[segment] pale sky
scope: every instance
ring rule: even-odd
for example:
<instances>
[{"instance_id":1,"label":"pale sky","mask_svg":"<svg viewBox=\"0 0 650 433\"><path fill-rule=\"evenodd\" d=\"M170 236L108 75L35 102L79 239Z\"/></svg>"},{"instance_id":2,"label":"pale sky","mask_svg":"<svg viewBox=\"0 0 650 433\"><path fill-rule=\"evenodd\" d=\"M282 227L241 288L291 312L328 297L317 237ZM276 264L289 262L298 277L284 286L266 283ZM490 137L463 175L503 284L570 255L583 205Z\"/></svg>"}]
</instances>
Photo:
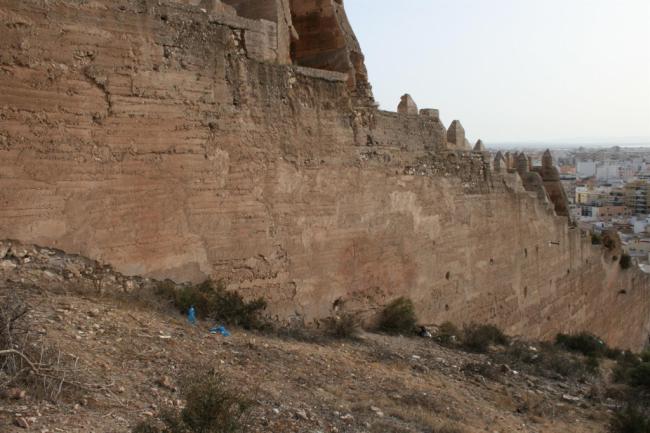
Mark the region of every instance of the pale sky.
<instances>
[{"instance_id":1,"label":"pale sky","mask_svg":"<svg viewBox=\"0 0 650 433\"><path fill-rule=\"evenodd\" d=\"M447 126L455 119L461 120L471 140L481 138L488 143L527 141L627 141L631 139L650 142L650 0L400 0L345 0L346 9L365 56L375 97L383 109L395 111L401 94L409 92L420 108L439 108L443 123Z\"/></svg>"}]
</instances>

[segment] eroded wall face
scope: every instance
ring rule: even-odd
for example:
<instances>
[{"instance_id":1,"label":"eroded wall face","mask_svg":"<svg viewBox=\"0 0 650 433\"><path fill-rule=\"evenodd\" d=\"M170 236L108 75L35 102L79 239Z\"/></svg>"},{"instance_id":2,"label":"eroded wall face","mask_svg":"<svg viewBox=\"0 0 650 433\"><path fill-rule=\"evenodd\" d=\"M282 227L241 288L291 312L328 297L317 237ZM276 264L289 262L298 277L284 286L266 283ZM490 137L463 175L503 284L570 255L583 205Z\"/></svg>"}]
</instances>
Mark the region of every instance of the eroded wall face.
<instances>
[{"instance_id":1,"label":"eroded wall face","mask_svg":"<svg viewBox=\"0 0 650 433\"><path fill-rule=\"evenodd\" d=\"M231 288L270 299L271 311L283 319L327 317L339 298L347 308L364 311L403 294L414 299L423 322L494 322L511 332L532 337L552 337L556 332L590 329L620 346L638 348L645 343L649 319L646 276L619 268L534 196L524 191L515 175L493 176L480 155L446 150L446 131L437 119L355 110L346 83L336 76L254 61L255 47L245 43L248 31L217 23L198 10L126 1L103 3L29 1L0 3L0 236L64 249L109 262L125 273L182 279L225 278Z\"/></svg>"},{"instance_id":2,"label":"eroded wall face","mask_svg":"<svg viewBox=\"0 0 650 433\"><path fill-rule=\"evenodd\" d=\"M350 60L346 47L346 41L337 19L331 0L291 0L292 20L300 38L294 42L292 49L292 57L297 64L315 68L348 73L351 68Z\"/></svg>"},{"instance_id":3,"label":"eroded wall face","mask_svg":"<svg viewBox=\"0 0 650 433\"><path fill-rule=\"evenodd\" d=\"M372 101L372 94L361 49L348 20L342 2L338 0L290 0L292 25L296 32L296 38L291 41L291 56L295 64L313 68L339 72L348 74L348 87L353 90L358 98L368 98Z\"/></svg>"}]
</instances>

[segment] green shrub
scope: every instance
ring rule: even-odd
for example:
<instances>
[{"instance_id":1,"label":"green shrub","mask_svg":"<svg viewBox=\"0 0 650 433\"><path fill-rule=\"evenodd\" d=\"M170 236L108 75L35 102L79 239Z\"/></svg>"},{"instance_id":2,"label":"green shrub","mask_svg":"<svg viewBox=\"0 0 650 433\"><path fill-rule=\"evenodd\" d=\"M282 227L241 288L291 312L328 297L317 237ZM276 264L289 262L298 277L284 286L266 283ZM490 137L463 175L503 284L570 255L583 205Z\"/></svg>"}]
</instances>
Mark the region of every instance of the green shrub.
<instances>
[{"instance_id":1,"label":"green shrub","mask_svg":"<svg viewBox=\"0 0 650 433\"><path fill-rule=\"evenodd\" d=\"M495 360L508 365L518 370L527 372L528 374L555 379L560 378L570 378L583 379L598 372L598 362L594 363L594 358L584 358L580 356L565 352L555 345L544 343L540 344L537 349L531 348L528 344L519 342L511 345L503 352L495 355Z\"/></svg>"},{"instance_id":2,"label":"green shrub","mask_svg":"<svg viewBox=\"0 0 650 433\"><path fill-rule=\"evenodd\" d=\"M461 369L462 372L469 376L477 375L488 379L496 382L501 381L504 373L501 369L492 363L479 362L477 363L468 363L464 365Z\"/></svg>"},{"instance_id":3,"label":"green shrub","mask_svg":"<svg viewBox=\"0 0 650 433\"><path fill-rule=\"evenodd\" d=\"M218 321L230 325L240 326L246 329L259 329L265 326L260 316L261 311L265 310L267 306L266 302L262 297L248 302L237 292L223 291L218 292L215 301L214 319Z\"/></svg>"},{"instance_id":4,"label":"green shrub","mask_svg":"<svg viewBox=\"0 0 650 433\"><path fill-rule=\"evenodd\" d=\"M631 383L631 373L644 362L649 362L640 357L630 352L625 351L622 356L617 359L617 364L613 371L613 378L615 382L629 384Z\"/></svg>"},{"instance_id":5,"label":"green shrub","mask_svg":"<svg viewBox=\"0 0 650 433\"><path fill-rule=\"evenodd\" d=\"M610 427L612 433L650 433L650 419L641 411L629 405L626 409L621 411L616 414L611 422Z\"/></svg>"},{"instance_id":6,"label":"green shrub","mask_svg":"<svg viewBox=\"0 0 650 433\"><path fill-rule=\"evenodd\" d=\"M184 313L188 311L191 306L194 306L198 317L203 318L207 318L214 311L215 305L216 294L203 291L194 286L189 287L184 287L178 290L174 301L177 308Z\"/></svg>"},{"instance_id":7,"label":"green shrub","mask_svg":"<svg viewBox=\"0 0 650 433\"><path fill-rule=\"evenodd\" d=\"M630 255L626 253L622 254L619 262L621 268L625 270L625 269L629 269L632 265L632 260Z\"/></svg>"},{"instance_id":8,"label":"green shrub","mask_svg":"<svg viewBox=\"0 0 650 433\"><path fill-rule=\"evenodd\" d=\"M602 243L602 237L597 233L592 233L591 236L591 241L592 245L601 245Z\"/></svg>"},{"instance_id":9,"label":"green shrub","mask_svg":"<svg viewBox=\"0 0 650 433\"><path fill-rule=\"evenodd\" d=\"M626 382L630 385L637 387L641 387L650 390L650 362L645 362L645 361L629 368L625 376Z\"/></svg>"},{"instance_id":10,"label":"green shrub","mask_svg":"<svg viewBox=\"0 0 650 433\"><path fill-rule=\"evenodd\" d=\"M155 285L155 293L156 295L169 301L174 301L176 296L177 284L171 280L167 279L159 282Z\"/></svg>"},{"instance_id":11,"label":"green shrub","mask_svg":"<svg viewBox=\"0 0 650 433\"><path fill-rule=\"evenodd\" d=\"M350 313L343 313L343 314L323 320L326 329L328 334L336 338L353 338L358 334L361 328L361 322L357 315Z\"/></svg>"},{"instance_id":12,"label":"green shrub","mask_svg":"<svg viewBox=\"0 0 650 433\"><path fill-rule=\"evenodd\" d=\"M222 377L217 374L213 373L205 375L198 375L189 379L182 388L182 392L186 400L186 405L181 412L180 417L183 423L188 426L190 431L198 433L226 433L241 431L241 418L250 407L250 402L237 393L227 388Z\"/></svg>"},{"instance_id":13,"label":"green shrub","mask_svg":"<svg viewBox=\"0 0 650 433\"><path fill-rule=\"evenodd\" d=\"M507 345L509 341L508 337L497 327L493 325L485 325L471 324L463 328L462 343L464 347L475 352L484 353L488 351L489 346L494 345Z\"/></svg>"},{"instance_id":14,"label":"green shrub","mask_svg":"<svg viewBox=\"0 0 650 433\"><path fill-rule=\"evenodd\" d=\"M608 351L608 347L601 339L587 332L582 332L582 333L570 335L560 333L556 337L556 343L558 346L570 351L576 352L591 357L603 357Z\"/></svg>"},{"instance_id":15,"label":"green shrub","mask_svg":"<svg viewBox=\"0 0 650 433\"><path fill-rule=\"evenodd\" d=\"M209 280L203 282L197 285L178 285L169 279L159 283L156 290L157 294L171 302L182 313L186 313L191 306L195 307L198 317L203 318L209 317L214 310L217 296L219 292L225 291L225 285L220 281L216 283Z\"/></svg>"},{"instance_id":16,"label":"green shrub","mask_svg":"<svg viewBox=\"0 0 650 433\"><path fill-rule=\"evenodd\" d=\"M159 413L157 420L140 423L131 432L136 433L234 433L243 431L242 419L251 407L251 402L227 387L221 375L211 372L211 373L194 375L185 379L185 383L181 388L181 393L186 402L185 407L181 410L164 410Z\"/></svg>"},{"instance_id":17,"label":"green shrub","mask_svg":"<svg viewBox=\"0 0 650 433\"><path fill-rule=\"evenodd\" d=\"M565 378L572 378L583 379L591 374L595 374L598 367L598 364L593 362L593 358L587 358L587 361L582 360L559 352L552 352L554 351L542 355L539 365L542 370L559 375ZM551 375L540 374L543 376L552 377Z\"/></svg>"},{"instance_id":18,"label":"green shrub","mask_svg":"<svg viewBox=\"0 0 650 433\"><path fill-rule=\"evenodd\" d=\"M262 298L246 301L239 293L226 290L225 284L221 281L215 282L208 280L197 285L183 286L177 287L175 283L168 281L161 282L157 289L157 293L172 302L181 313L186 313L191 306L195 307L198 318L210 318L226 325L240 326L249 329L261 329L265 324L261 317L261 313L267 306L266 301Z\"/></svg>"},{"instance_id":19,"label":"green shrub","mask_svg":"<svg viewBox=\"0 0 650 433\"><path fill-rule=\"evenodd\" d=\"M617 360L624 356L624 352L620 349L616 348L606 347L606 348L604 352L604 356L609 359L616 360Z\"/></svg>"},{"instance_id":20,"label":"green shrub","mask_svg":"<svg viewBox=\"0 0 650 433\"><path fill-rule=\"evenodd\" d=\"M409 299L401 297L388 304L382 312L379 325L379 329L382 331L393 334L398 334L402 333L407 334L414 332L417 324L417 319L413 302Z\"/></svg>"}]
</instances>

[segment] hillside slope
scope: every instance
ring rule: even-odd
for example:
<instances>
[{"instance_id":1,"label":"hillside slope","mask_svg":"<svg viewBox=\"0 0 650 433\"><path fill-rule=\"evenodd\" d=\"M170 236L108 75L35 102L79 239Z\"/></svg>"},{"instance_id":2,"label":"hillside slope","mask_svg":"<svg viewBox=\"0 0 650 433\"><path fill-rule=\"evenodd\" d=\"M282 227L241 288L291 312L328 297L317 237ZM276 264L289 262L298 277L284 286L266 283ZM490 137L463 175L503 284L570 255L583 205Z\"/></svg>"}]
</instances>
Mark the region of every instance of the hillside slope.
<instances>
[{"instance_id":1,"label":"hillside slope","mask_svg":"<svg viewBox=\"0 0 650 433\"><path fill-rule=\"evenodd\" d=\"M231 328L232 336L211 335L207 330L214 323L202 322L193 327L176 312L132 294L91 292L92 274L82 267L76 276L65 269L79 269L74 258L66 257L62 269L38 270L24 266L3 270L0 280L0 299L15 296L30 305L30 329L45 345L58 347L67 357L77 358L78 380L84 383L84 389L63 393L61 401L52 404L29 395L24 400L0 400L0 431L13 432L26 431L15 423L25 421L33 432L128 432L135 423L154 415L161 407L182 405L177 387L186 370L217 368L232 385L256 401L246 432L430 432L437 424L450 422L470 433L488 432L591 433L605 432L613 402L600 397L601 378L582 382L544 379L498 365L498 376L470 373L472 366L489 364L490 357L447 349L429 339L392 337L367 332L360 340L341 341L325 338L317 331L292 337L287 332L262 334Z\"/></svg>"}]
</instances>

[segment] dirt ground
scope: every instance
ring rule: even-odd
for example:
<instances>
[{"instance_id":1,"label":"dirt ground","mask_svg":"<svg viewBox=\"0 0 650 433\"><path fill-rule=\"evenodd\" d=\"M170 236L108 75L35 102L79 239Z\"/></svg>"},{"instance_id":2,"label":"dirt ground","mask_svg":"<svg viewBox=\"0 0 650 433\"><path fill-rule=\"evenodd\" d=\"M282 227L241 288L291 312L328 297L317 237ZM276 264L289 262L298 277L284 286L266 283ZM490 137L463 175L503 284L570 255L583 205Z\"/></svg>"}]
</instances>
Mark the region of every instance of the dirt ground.
<instances>
[{"instance_id":1,"label":"dirt ground","mask_svg":"<svg viewBox=\"0 0 650 433\"><path fill-rule=\"evenodd\" d=\"M152 416L161 408L183 405L175 385L188 369L216 367L232 385L254 399L255 406L248 421L248 432L428 432L445 423L461 427L468 433L488 432L591 433L605 432L610 412L602 403L588 399L593 384L563 383L509 371L497 380L463 372L462 367L469 363L486 362L485 356L446 349L427 339L364 334L359 341L339 341L320 338L302 339L231 329L232 336L211 335L207 329L214 324L203 322L193 327L181 315L110 296L83 296L5 281L0 283L0 295L15 292L33 308L30 314L33 330L46 342L79 359L78 366L90 388L65 396L54 404L29 395L23 400L0 400L0 432L128 432L135 423ZM15 425L19 417L30 424L27 429Z\"/></svg>"}]
</instances>

